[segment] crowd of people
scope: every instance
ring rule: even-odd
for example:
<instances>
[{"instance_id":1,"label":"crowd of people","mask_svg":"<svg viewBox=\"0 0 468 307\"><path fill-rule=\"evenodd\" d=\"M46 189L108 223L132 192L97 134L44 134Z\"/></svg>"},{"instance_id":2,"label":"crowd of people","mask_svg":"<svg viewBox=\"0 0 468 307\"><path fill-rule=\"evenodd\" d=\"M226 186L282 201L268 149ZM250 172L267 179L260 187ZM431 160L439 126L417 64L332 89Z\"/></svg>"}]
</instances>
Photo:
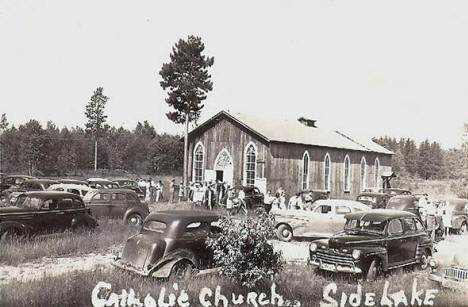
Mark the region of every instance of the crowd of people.
<instances>
[{"instance_id":1,"label":"crowd of people","mask_svg":"<svg viewBox=\"0 0 468 307\"><path fill-rule=\"evenodd\" d=\"M418 202L419 214L427 229L430 233L433 240L439 240L443 237L449 235L453 226L452 221L453 207L449 205L446 201L435 201L430 199L425 195L420 197Z\"/></svg>"}]
</instances>

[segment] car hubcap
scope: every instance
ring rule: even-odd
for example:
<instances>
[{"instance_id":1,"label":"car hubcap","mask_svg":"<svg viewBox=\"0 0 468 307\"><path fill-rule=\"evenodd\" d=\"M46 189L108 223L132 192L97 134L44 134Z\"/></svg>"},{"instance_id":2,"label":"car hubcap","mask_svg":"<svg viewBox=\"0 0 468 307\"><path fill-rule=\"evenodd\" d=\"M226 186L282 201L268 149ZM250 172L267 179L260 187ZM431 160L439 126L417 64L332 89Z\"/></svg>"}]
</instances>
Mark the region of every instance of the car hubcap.
<instances>
[{"instance_id":1,"label":"car hubcap","mask_svg":"<svg viewBox=\"0 0 468 307\"><path fill-rule=\"evenodd\" d=\"M139 225L140 223L140 218L137 216L132 216L130 220L130 223L134 225Z\"/></svg>"},{"instance_id":2,"label":"car hubcap","mask_svg":"<svg viewBox=\"0 0 468 307\"><path fill-rule=\"evenodd\" d=\"M288 229L284 229L282 233L282 234L285 238L289 237L290 232L289 231Z\"/></svg>"}]
</instances>

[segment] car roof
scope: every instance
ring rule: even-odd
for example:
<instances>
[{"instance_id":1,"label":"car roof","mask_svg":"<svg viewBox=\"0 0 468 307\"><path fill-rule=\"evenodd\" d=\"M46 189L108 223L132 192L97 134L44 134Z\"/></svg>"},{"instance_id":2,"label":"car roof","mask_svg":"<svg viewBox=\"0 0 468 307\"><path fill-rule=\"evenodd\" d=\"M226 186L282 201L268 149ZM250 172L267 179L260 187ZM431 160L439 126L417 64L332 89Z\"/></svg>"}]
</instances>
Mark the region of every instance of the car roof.
<instances>
[{"instance_id":1,"label":"car roof","mask_svg":"<svg viewBox=\"0 0 468 307\"><path fill-rule=\"evenodd\" d=\"M363 192L359 194L358 197L361 196L386 196L389 194L378 192Z\"/></svg>"},{"instance_id":2,"label":"car roof","mask_svg":"<svg viewBox=\"0 0 468 307\"><path fill-rule=\"evenodd\" d=\"M20 194L23 195L44 199L45 198L55 198L72 197L77 199L81 199L81 197L75 194L67 192L57 191L36 191L32 192L25 192Z\"/></svg>"},{"instance_id":3,"label":"car roof","mask_svg":"<svg viewBox=\"0 0 468 307\"><path fill-rule=\"evenodd\" d=\"M157 211L149 214L146 220L159 220L164 222L181 221L185 223L193 221L202 222L210 222L218 220L220 217L220 215L213 212L207 211L182 210L166 210L164 211Z\"/></svg>"},{"instance_id":4,"label":"car roof","mask_svg":"<svg viewBox=\"0 0 468 307\"><path fill-rule=\"evenodd\" d=\"M59 181L50 179L29 179L24 182L25 183L33 182L38 183L50 183L54 184L55 183L59 183Z\"/></svg>"},{"instance_id":5,"label":"car roof","mask_svg":"<svg viewBox=\"0 0 468 307\"><path fill-rule=\"evenodd\" d=\"M80 189L85 190L92 191L96 190L88 186L79 184L67 183L58 183L50 186L49 189L61 187L68 188Z\"/></svg>"},{"instance_id":6,"label":"car roof","mask_svg":"<svg viewBox=\"0 0 468 307\"><path fill-rule=\"evenodd\" d=\"M341 204L342 205L349 205L353 207L357 207L361 208L370 209L370 207L360 202L352 200L340 199L322 199L314 201L314 204L319 205L327 204L336 206Z\"/></svg>"},{"instance_id":7,"label":"car roof","mask_svg":"<svg viewBox=\"0 0 468 307\"><path fill-rule=\"evenodd\" d=\"M136 182L135 180L128 178L116 178L112 179L113 182L118 181L127 181Z\"/></svg>"},{"instance_id":8,"label":"car roof","mask_svg":"<svg viewBox=\"0 0 468 307\"><path fill-rule=\"evenodd\" d=\"M114 193L124 192L125 193L133 193L137 194L134 191L128 188L121 188L109 189L105 188L103 189L94 189L93 193L94 191L95 193L99 192Z\"/></svg>"},{"instance_id":9,"label":"car roof","mask_svg":"<svg viewBox=\"0 0 468 307\"><path fill-rule=\"evenodd\" d=\"M397 218L416 217L416 215L407 211L400 210L384 209L371 209L373 210L364 211L353 213L348 214L344 217L347 219L357 219L365 221L384 221Z\"/></svg>"}]
</instances>

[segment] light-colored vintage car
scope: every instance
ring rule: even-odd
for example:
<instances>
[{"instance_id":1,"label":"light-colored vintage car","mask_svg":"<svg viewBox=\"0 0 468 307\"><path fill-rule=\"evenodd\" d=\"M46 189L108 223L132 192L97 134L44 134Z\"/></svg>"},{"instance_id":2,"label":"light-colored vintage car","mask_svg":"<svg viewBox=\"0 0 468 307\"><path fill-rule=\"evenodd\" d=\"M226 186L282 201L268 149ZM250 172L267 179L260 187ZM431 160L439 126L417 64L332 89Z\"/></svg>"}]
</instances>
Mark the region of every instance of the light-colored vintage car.
<instances>
[{"instance_id":1,"label":"light-colored vintage car","mask_svg":"<svg viewBox=\"0 0 468 307\"><path fill-rule=\"evenodd\" d=\"M48 187L47 190L54 191L62 191L72 193L80 196L83 197L89 192L97 191L94 189L88 186L80 184L60 183L58 184L54 184Z\"/></svg>"},{"instance_id":2,"label":"light-colored vintage car","mask_svg":"<svg viewBox=\"0 0 468 307\"><path fill-rule=\"evenodd\" d=\"M327 238L338 232L342 231L346 221L345 216L347 214L371 209L371 207L356 201L346 200L329 199L325 200L317 200L311 210L272 210L271 212L275 217L277 239L284 241L290 241L295 237Z\"/></svg>"}]
</instances>

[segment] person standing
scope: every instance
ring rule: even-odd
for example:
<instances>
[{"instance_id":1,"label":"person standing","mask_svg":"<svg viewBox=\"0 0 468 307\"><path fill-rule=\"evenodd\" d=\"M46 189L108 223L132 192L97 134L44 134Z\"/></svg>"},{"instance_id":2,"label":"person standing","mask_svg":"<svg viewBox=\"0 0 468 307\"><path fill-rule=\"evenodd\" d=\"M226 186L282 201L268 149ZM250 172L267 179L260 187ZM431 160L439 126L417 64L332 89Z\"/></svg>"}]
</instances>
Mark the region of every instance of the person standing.
<instances>
[{"instance_id":1,"label":"person standing","mask_svg":"<svg viewBox=\"0 0 468 307\"><path fill-rule=\"evenodd\" d=\"M277 197L279 201L279 205L280 209L288 209L286 208L285 197L285 192L282 186L280 185L276 192L276 197Z\"/></svg>"},{"instance_id":2,"label":"person standing","mask_svg":"<svg viewBox=\"0 0 468 307\"><path fill-rule=\"evenodd\" d=\"M444 204L442 208L442 220L445 228L444 235L447 236L450 234L450 231L453 226L452 223L452 209L447 203L445 204Z\"/></svg>"},{"instance_id":3,"label":"person standing","mask_svg":"<svg viewBox=\"0 0 468 307\"><path fill-rule=\"evenodd\" d=\"M174 201L175 185L176 185L175 183L175 179L172 179L170 183L170 190L169 199L169 203L173 203Z\"/></svg>"},{"instance_id":4,"label":"person standing","mask_svg":"<svg viewBox=\"0 0 468 307\"><path fill-rule=\"evenodd\" d=\"M183 185L183 182L180 182L178 193L178 202L183 201L184 196L184 192L185 188Z\"/></svg>"}]
</instances>

